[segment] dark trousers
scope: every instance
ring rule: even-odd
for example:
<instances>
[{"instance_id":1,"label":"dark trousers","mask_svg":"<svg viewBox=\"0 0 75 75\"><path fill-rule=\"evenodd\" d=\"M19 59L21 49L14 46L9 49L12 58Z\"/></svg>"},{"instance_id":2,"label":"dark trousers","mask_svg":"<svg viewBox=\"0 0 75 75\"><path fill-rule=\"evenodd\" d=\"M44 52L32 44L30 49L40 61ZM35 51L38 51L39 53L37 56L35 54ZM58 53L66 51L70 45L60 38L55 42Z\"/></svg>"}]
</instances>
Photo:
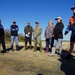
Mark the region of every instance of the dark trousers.
<instances>
[{"instance_id":1,"label":"dark trousers","mask_svg":"<svg viewBox=\"0 0 75 75\"><path fill-rule=\"evenodd\" d=\"M54 38L52 38L51 45L52 48L54 43Z\"/></svg>"},{"instance_id":2,"label":"dark trousers","mask_svg":"<svg viewBox=\"0 0 75 75\"><path fill-rule=\"evenodd\" d=\"M31 42L32 38L30 37L25 37L25 45L27 45L28 41L31 46Z\"/></svg>"},{"instance_id":3,"label":"dark trousers","mask_svg":"<svg viewBox=\"0 0 75 75\"><path fill-rule=\"evenodd\" d=\"M4 41L4 36L0 36L0 42L2 45L4 51L6 51L5 40Z\"/></svg>"}]
</instances>

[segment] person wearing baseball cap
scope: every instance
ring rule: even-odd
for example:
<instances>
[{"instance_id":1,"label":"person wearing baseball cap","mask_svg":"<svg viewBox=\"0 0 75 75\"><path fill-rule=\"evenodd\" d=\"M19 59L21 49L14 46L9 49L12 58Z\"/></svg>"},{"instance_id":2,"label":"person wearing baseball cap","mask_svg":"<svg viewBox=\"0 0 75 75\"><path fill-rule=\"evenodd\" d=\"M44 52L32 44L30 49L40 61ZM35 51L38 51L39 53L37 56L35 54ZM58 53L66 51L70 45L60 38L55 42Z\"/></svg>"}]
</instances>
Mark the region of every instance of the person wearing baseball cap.
<instances>
[{"instance_id":1,"label":"person wearing baseball cap","mask_svg":"<svg viewBox=\"0 0 75 75\"><path fill-rule=\"evenodd\" d=\"M62 18L61 17L58 17L54 19L56 20L60 19L62 22Z\"/></svg>"},{"instance_id":2,"label":"person wearing baseball cap","mask_svg":"<svg viewBox=\"0 0 75 75\"><path fill-rule=\"evenodd\" d=\"M54 42L51 53L49 56L54 56L56 49L57 42L58 42L59 48L59 53L57 54L61 55L62 51L62 45L63 33L64 24L62 22L62 18L60 17L58 17L54 19L57 21L57 22L55 26L53 35L54 39Z\"/></svg>"},{"instance_id":3,"label":"person wearing baseball cap","mask_svg":"<svg viewBox=\"0 0 75 75\"><path fill-rule=\"evenodd\" d=\"M19 50L18 41L18 34L19 28L17 24L16 26L16 21L13 21L11 27L10 25L10 29L11 41L11 48L13 52L14 50L13 48L14 40L16 41L16 50L18 51Z\"/></svg>"},{"instance_id":4,"label":"person wearing baseball cap","mask_svg":"<svg viewBox=\"0 0 75 75\"><path fill-rule=\"evenodd\" d=\"M42 29L39 24L39 22L35 22L36 26L33 30L34 42L34 52L37 51L37 43L39 45L40 51L41 53L42 51L42 46L41 39Z\"/></svg>"},{"instance_id":5,"label":"person wearing baseball cap","mask_svg":"<svg viewBox=\"0 0 75 75\"><path fill-rule=\"evenodd\" d=\"M69 55L66 57L70 58L71 56L72 51L73 51L75 40L75 4L71 9L73 12L73 16L71 16L71 17L68 24L67 28L64 34L66 34L64 35L68 34L69 31L72 31L70 39L70 48L68 54Z\"/></svg>"}]
</instances>

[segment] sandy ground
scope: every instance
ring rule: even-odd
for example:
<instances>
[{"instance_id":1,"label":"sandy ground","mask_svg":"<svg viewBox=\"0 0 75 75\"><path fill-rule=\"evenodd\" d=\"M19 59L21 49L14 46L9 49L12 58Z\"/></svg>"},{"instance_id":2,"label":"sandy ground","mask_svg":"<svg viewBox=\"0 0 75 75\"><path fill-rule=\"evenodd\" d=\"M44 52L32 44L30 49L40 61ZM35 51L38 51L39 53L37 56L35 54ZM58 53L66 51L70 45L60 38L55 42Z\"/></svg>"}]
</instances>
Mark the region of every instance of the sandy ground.
<instances>
[{"instance_id":1,"label":"sandy ground","mask_svg":"<svg viewBox=\"0 0 75 75\"><path fill-rule=\"evenodd\" d=\"M20 51L11 51L11 50L4 54L1 54L0 52L0 75L75 75L75 57L71 58L73 59L67 60L61 59L59 55L55 54L55 55L54 57L50 57L48 56L50 53L51 52L45 53L43 49L42 53L38 51L34 52L33 53L33 48L32 50L28 49L29 50L24 50L24 44L25 43L21 42L19 44L20 48L21 46ZM63 42L63 50L67 50L68 52L69 46L69 42ZM45 42L44 41L42 45L44 49L45 46ZM7 43L7 49L10 48L10 47ZM75 55L75 53L74 53L73 54L74 57ZM75 52L75 51L74 49L73 53L74 51Z\"/></svg>"}]
</instances>

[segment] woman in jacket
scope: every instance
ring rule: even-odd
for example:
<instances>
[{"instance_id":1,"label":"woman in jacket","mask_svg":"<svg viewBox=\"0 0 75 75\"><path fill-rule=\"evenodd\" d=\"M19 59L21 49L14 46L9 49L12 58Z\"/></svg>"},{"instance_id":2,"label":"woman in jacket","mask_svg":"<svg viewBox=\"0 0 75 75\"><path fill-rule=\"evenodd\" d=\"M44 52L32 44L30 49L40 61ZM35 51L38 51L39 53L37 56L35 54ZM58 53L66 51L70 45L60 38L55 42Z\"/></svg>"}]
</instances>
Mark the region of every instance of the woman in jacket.
<instances>
[{"instance_id":1,"label":"woman in jacket","mask_svg":"<svg viewBox=\"0 0 75 75\"><path fill-rule=\"evenodd\" d=\"M54 38L54 44L52 48L52 52L51 52L50 56L53 56L55 53L57 43L58 41L59 49L59 54L61 54L62 50L62 44L63 34L63 30L64 26L62 22L62 18L60 17L58 17L54 19L57 21L57 22L54 29L54 36L53 34Z\"/></svg>"},{"instance_id":2,"label":"woman in jacket","mask_svg":"<svg viewBox=\"0 0 75 75\"><path fill-rule=\"evenodd\" d=\"M52 20L50 20L49 22L48 20L48 25L45 30L45 34L46 44L46 52L50 51L49 50L49 44L51 49L52 38L53 36L54 26Z\"/></svg>"}]
</instances>

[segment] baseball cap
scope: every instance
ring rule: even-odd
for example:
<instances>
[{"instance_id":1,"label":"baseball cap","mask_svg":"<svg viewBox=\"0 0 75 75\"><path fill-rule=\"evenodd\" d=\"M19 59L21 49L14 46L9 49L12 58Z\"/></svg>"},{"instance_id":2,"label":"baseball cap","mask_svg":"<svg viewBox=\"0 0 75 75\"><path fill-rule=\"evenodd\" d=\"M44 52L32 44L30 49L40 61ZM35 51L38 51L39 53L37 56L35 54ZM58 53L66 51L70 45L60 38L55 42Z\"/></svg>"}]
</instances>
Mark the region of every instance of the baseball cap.
<instances>
[{"instance_id":1,"label":"baseball cap","mask_svg":"<svg viewBox=\"0 0 75 75\"><path fill-rule=\"evenodd\" d=\"M74 6L70 9L73 10L75 9L75 6Z\"/></svg>"},{"instance_id":2,"label":"baseball cap","mask_svg":"<svg viewBox=\"0 0 75 75\"><path fill-rule=\"evenodd\" d=\"M59 19L62 20L62 18L61 17L58 17L54 19L57 20Z\"/></svg>"}]
</instances>

